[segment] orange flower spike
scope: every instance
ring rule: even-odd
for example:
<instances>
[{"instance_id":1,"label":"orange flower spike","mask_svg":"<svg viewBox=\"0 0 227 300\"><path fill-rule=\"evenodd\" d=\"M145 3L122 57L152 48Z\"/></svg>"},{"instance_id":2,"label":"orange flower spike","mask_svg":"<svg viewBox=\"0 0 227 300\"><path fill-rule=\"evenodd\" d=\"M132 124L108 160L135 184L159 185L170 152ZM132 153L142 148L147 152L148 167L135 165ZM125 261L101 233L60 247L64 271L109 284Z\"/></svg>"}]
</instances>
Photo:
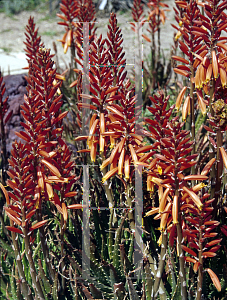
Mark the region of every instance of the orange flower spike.
<instances>
[{"instance_id":1,"label":"orange flower spike","mask_svg":"<svg viewBox=\"0 0 227 300\"><path fill-rule=\"evenodd\" d=\"M213 49L212 54L212 67L215 80L216 78L217 80L218 74L218 65L216 53Z\"/></svg>"},{"instance_id":2,"label":"orange flower spike","mask_svg":"<svg viewBox=\"0 0 227 300\"><path fill-rule=\"evenodd\" d=\"M179 110L179 109L182 103L183 99L184 96L187 89L187 87L184 87L180 92L177 98L175 107L177 110L178 112Z\"/></svg>"},{"instance_id":3,"label":"orange flower spike","mask_svg":"<svg viewBox=\"0 0 227 300\"><path fill-rule=\"evenodd\" d=\"M196 205L200 210L202 209L203 205L200 200L198 196L192 191L185 187L183 187L183 189L190 197Z\"/></svg>"},{"instance_id":4,"label":"orange flower spike","mask_svg":"<svg viewBox=\"0 0 227 300\"><path fill-rule=\"evenodd\" d=\"M227 168L227 156L226 152L223 147L220 147L220 151L222 156L223 162L226 168Z\"/></svg>"},{"instance_id":5,"label":"orange flower spike","mask_svg":"<svg viewBox=\"0 0 227 300\"><path fill-rule=\"evenodd\" d=\"M184 103L182 110L182 117L183 121L185 121L189 112L190 104L190 96L187 96Z\"/></svg>"},{"instance_id":6,"label":"orange flower spike","mask_svg":"<svg viewBox=\"0 0 227 300\"><path fill-rule=\"evenodd\" d=\"M169 214L169 212L165 212L167 213L162 213L161 217L160 228L161 231L164 231L168 220ZM166 207L165 211L169 211L171 208L172 204L169 202Z\"/></svg>"},{"instance_id":7,"label":"orange flower spike","mask_svg":"<svg viewBox=\"0 0 227 300\"><path fill-rule=\"evenodd\" d=\"M125 158L124 168L125 178L127 181L130 177L130 164L129 155L126 155Z\"/></svg>"},{"instance_id":8,"label":"orange flower spike","mask_svg":"<svg viewBox=\"0 0 227 300\"><path fill-rule=\"evenodd\" d=\"M202 171L201 174L202 175L207 175L211 168L213 164L216 160L215 158L212 158L205 166Z\"/></svg>"},{"instance_id":9,"label":"orange flower spike","mask_svg":"<svg viewBox=\"0 0 227 300\"><path fill-rule=\"evenodd\" d=\"M178 197L176 194L173 199L172 214L173 220L173 224L177 224L179 223L178 220L178 213L179 209L178 205L179 205L178 201Z\"/></svg>"},{"instance_id":10,"label":"orange flower spike","mask_svg":"<svg viewBox=\"0 0 227 300\"><path fill-rule=\"evenodd\" d=\"M125 155L125 149L123 148L121 153L120 156L118 166L118 175L122 176L123 172L124 159Z\"/></svg>"},{"instance_id":11,"label":"orange flower spike","mask_svg":"<svg viewBox=\"0 0 227 300\"><path fill-rule=\"evenodd\" d=\"M159 213L161 213L165 210L166 206L167 198L169 194L170 190L170 188L167 188L163 194L163 195L160 201L159 208Z\"/></svg>"}]
</instances>

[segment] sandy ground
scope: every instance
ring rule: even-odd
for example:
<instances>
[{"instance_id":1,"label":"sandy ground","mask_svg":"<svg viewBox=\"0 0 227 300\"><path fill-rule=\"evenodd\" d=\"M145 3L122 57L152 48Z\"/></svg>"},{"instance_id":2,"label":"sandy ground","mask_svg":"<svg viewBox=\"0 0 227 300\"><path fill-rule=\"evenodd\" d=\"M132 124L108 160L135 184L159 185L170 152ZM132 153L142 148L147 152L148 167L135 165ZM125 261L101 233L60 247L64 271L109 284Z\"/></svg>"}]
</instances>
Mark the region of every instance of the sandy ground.
<instances>
[{"instance_id":1,"label":"sandy ground","mask_svg":"<svg viewBox=\"0 0 227 300\"><path fill-rule=\"evenodd\" d=\"M69 51L65 56L60 42L57 42L57 39L61 39L64 33L64 27L56 24L60 19L56 16L49 17L48 12L44 10L38 11L27 11L11 17L7 16L3 13L0 13L0 18L1 22L0 27L0 66L6 75L10 71L11 74L21 73L21 68L27 65L25 57L23 40L24 42L25 38L24 31L28 21L29 15L33 16L36 24L39 29L39 34L41 36L46 48L51 48L51 52L53 53L53 41L55 41L57 45L59 60L62 66L67 64L69 61ZM131 29L129 22L133 21L130 10L125 13L117 13L118 26L121 28L124 40L123 45L126 56L128 69L134 68L135 56L135 34ZM166 23L161 26L161 47L167 60L169 57L173 42L173 36L174 30L170 24L175 23L174 16L174 12L172 8L174 5L174 0L164 0L163 2L169 5L170 11L166 12L167 18ZM109 17L98 17L97 22L97 31L98 35L102 33L103 36L106 37L107 27L109 21ZM143 59L149 53L150 47L149 43L143 40ZM143 33L149 34L143 28Z\"/></svg>"}]
</instances>

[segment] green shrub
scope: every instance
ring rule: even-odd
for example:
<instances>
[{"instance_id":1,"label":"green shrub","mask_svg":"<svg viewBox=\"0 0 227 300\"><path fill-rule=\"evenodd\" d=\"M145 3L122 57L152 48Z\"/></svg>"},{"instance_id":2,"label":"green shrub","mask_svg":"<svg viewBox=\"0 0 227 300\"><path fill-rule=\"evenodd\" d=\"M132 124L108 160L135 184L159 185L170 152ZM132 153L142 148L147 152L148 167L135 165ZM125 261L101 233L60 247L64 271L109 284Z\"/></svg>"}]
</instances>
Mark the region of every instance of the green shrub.
<instances>
[{"instance_id":1,"label":"green shrub","mask_svg":"<svg viewBox=\"0 0 227 300\"><path fill-rule=\"evenodd\" d=\"M6 0L4 1L3 2L3 8L5 13L8 14L16 14L22 11L32 9L36 6L40 4L42 0Z\"/></svg>"}]
</instances>

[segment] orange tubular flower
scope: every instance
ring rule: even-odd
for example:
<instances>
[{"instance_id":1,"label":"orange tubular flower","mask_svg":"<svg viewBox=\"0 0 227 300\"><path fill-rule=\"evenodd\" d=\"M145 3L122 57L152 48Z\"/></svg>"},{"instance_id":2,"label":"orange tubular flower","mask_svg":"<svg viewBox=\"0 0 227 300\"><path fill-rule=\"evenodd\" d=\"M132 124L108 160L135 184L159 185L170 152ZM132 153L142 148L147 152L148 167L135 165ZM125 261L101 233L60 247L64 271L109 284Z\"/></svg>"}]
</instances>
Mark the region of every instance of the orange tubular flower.
<instances>
[{"instance_id":1,"label":"orange tubular flower","mask_svg":"<svg viewBox=\"0 0 227 300\"><path fill-rule=\"evenodd\" d=\"M192 191L191 192L188 188L184 187L183 188L183 189L190 197L196 205L200 210L202 209L203 205L200 200L198 196Z\"/></svg>"},{"instance_id":2,"label":"orange tubular flower","mask_svg":"<svg viewBox=\"0 0 227 300\"><path fill-rule=\"evenodd\" d=\"M220 281L219 280L216 274L209 268L206 269L206 270L210 276L211 279L217 290L220 292L222 288L221 287Z\"/></svg>"},{"instance_id":3,"label":"orange tubular flower","mask_svg":"<svg viewBox=\"0 0 227 300\"><path fill-rule=\"evenodd\" d=\"M223 147L220 147L220 151L222 156L223 162L226 168L227 168L227 154Z\"/></svg>"},{"instance_id":4,"label":"orange tubular flower","mask_svg":"<svg viewBox=\"0 0 227 300\"><path fill-rule=\"evenodd\" d=\"M178 197L176 194L173 199L172 214L173 220L173 224L176 224L180 223L178 221L178 210L179 212L178 203Z\"/></svg>"},{"instance_id":5,"label":"orange tubular flower","mask_svg":"<svg viewBox=\"0 0 227 300\"><path fill-rule=\"evenodd\" d=\"M202 171L201 174L202 175L207 175L210 170L212 166L216 160L215 158L212 158L205 166Z\"/></svg>"},{"instance_id":6,"label":"orange tubular flower","mask_svg":"<svg viewBox=\"0 0 227 300\"><path fill-rule=\"evenodd\" d=\"M211 78L212 74L212 64L210 64L207 69L206 76L206 82L209 82Z\"/></svg>"},{"instance_id":7,"label":"orange tubular flower","mask_svg":"<svg viewBox=\"0 0 227 300\"><path fill-rule=\"evenodd\" d=\"M163 194L161 199L160 200L159 209L159 213L162 213L166 208L166 206L167 198L170 192L170 188L167 188Z\"/></svg>"},{"instance_id":8,"label":"orange tubular flower","mask_svg":"<svg viewBox=\"0 0 227 300\"><path fill-rule=\"evenodd\" d=\"M182 117L183 121L185 121L187 117L188 113L189 115L190 109L190 96L187 96L184 103L182 110Z\"/></svg>"},{"instance_id":9,"label":"orange tubular flower","mask_svg":"<svg viewBox=\"0 0 227 300\"><path fill-rule=\"evenodd\" d=\"M207 114L206 113L206 105L203 100L199 93L200 92L196 92L198 99L199 106L203 115Z\"/></svg>"},{"instance_id":10,"label":"orange tubular flower","mask_svg":"<svg viewBox=\"0 0 227 300\"><path fill-rule=\"evenodd\" d=\"M187 87L184 87L180 92L177 98L175 107L178 111L182 103L183 99L183 98L187 89Z\"/></svg>"},{"instance_id":11,"label":"orange tubular flower","mask_svg":"<svg viewBox=\"0 0 227 300\"><path fill-rule=\"evenodd\" d=\"M102 179L102 183L103 183L109 179L110 178L117 173L118 169L117 167L108 172L106 174Z\"/></svg>"},{"instance_id":12,"label":"orange tubular flower","mask_svg":"<svg viewBox=\"0 0 227 300\"><path fill-rule=\"evenodd\" d=\"M218 76L218 69L219 71L217 59L216 53L213 49L212 54L212 66L214 77L216 80Z\"/></svg>"},{"instance_id":13,"label":"orange tubular flower","mask_svg":"<svg viewBox=\"0 0 227 300\"><path fill-rule=\"evenodd\" d=\"M160 230L163 231L165 230L169 215L169 212L171 208L172 204L172 203L169 202L167 205L164 213L162 213L161 218L160 226Z\"/></svg>"},{"instance_id":14,"label":"orange tubular flower","mask_svg":"<svg viewBox=\"0 0 227 300\"><path fill-rule=\"evenodd\" d=\"M124 170L125 178L127 181L130 177L130 164L129 155L126 155L125 157Z\"/></svg>"},{"instance_id":15,"label":"orange tubular flower","mask_svg":"<svg viewBox=\"0 0 227 300\"><path fill-rule=\"evenodd\" d=\"M123 148L120 155L118 166L118 175L122 176L123 172L123 168L125 155L125 149Z\"/></svg>"},{"instance_id":16,"label":"orange tubular flower","mask_svg":"<svg viewBox=\"0 0 227 300\"><path fill-rule=\"evenodd\" d=\"M227 82L227 77L226 72L224 68L220 67L219 72L220 70L220 77L223 89L224 87L225 89Z\"/></svg>"}]
</instances>

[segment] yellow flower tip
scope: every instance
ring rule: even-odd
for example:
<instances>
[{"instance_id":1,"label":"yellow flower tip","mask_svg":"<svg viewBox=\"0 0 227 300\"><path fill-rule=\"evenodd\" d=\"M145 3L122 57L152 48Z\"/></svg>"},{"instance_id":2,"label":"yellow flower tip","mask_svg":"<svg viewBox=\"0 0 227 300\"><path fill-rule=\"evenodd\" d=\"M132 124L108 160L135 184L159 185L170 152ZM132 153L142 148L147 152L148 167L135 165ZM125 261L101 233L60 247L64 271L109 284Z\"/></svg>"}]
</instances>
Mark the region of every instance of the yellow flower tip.
<instances>
[{"instance_id":1,"label":"yellow flower tip","mask_svg":"<svg viewBox=\"0 0 227 300\"><path fill-rule=\"evenodd\" d=\"M178 31L175 37L175 41L176 41L181 37L182 33L179 31Z\"/></svg>"},{"instance_id":2,"label":"yellow flower tip","mask_svg":"<svg viewBox=\"0 0 227 300\"><path fill-rule=\"evenodd\" d=\"M180 28L183 24L183 22L181 20L179 23Z\"/></svg>"},{"instance_id":3,"label":"yellow flower tip","mask_svg":"<svg viewBox=\"0 0 227 300\"><path fill-rule=\"evenodd\" d=\"M106 183L104 182L108 179L105 178L105 175L102 179L102 183Z\"/></svg>"},{"instance_id":4,"label":"yellow flower tip","mask_svg":"<svg viewBox=\"0 0 227 300\"><path fill-rule=\"evenodd\" d=\"M162 169L159 165L158 167L158 172L161 176L162 174Z\"/></svg>"},{"instance_id":5,"label":"yellow flower tip","mask_svg":"<svg viewBox=\"0 0 227 300\"><path fill-rule=\"evenodd\" d=\"M200 211L202 210L203 206L203 204L198 207Z\"/></svg>"}]
</instances>

